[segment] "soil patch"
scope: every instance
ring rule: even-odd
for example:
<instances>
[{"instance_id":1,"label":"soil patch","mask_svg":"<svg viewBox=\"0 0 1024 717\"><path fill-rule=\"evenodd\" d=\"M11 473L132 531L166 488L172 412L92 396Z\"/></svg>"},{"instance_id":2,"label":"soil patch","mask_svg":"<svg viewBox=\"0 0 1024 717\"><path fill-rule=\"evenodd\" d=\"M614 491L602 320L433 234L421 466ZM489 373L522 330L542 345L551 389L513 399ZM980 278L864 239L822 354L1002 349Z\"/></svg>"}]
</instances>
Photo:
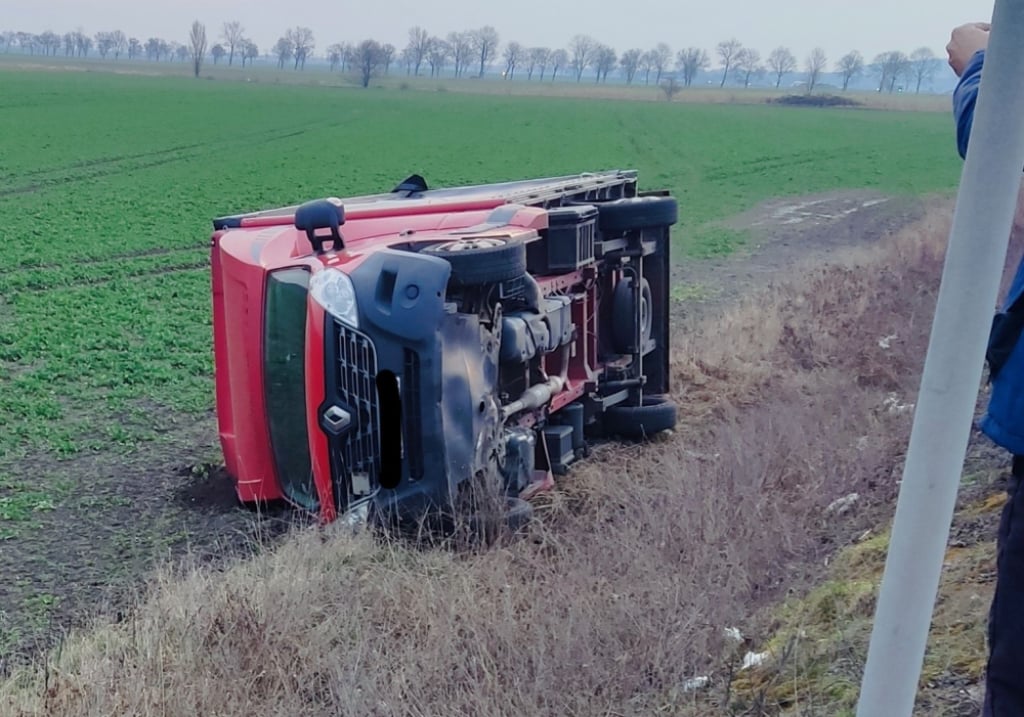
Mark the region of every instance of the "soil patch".
<instances>
[{"instance_id":1,"label":"soil patch","mask_svg":"<svg viewBox=\"0 0 1024 717\"><path fill-rule=\"evenodd\" d=\"M113 446L103 453L83 453L64 460L48 454L35 454L0 464L0 506L6 496L9 505L27 504L25 512L12 512L0 524L0 575L0 675L14 664L49 647L69 628L81 625L97 612L116 613L130 601L155 566L165 560L187 557L203 562L226 561L252 551L262 540L281 533L294 517L288 509L277 507L259 515L238 504L229 478L216 464L218 445L214 415L184 416L161 410L154 413L163 417L157 439L129 448ZM108 419L97 415L97 423Z\"/></svg>"}]
</instances>

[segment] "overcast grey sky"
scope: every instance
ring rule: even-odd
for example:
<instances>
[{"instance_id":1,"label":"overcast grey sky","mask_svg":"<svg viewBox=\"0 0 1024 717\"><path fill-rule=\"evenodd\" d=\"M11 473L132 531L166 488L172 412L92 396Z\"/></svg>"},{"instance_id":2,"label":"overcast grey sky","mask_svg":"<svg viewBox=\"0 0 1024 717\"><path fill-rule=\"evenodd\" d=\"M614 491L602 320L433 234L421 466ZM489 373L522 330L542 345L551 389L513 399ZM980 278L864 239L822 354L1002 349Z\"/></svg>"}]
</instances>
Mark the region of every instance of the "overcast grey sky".
<instances>
[{"instance_id":1,"label":"overcast grey sky","mask_svg":"<svg viewBox=\"0 0 1024 717\"><path fill-rule=\"evenodd\" d=\"M435 35L492 24L499 32L503 43L513 39L525 45L564 47L574 33L587 33L621 51L630 47L647 48L662 40L675 49L696 44L712 53L717 42L733 36L765 55L775 46L786 45L802 60L815 45L825 48L831 69L835 59L851 49L858 49L869 62L877 53L896 48L908 52L925 45L942 55L951 27L964 22L990 19L993 3L980 0L859 0L841 4L823 0L659 0L608 1L520 0L510 3L492 3L481 0L395 0L356 2L333 0L34 0L0 0L0 30L47 31L63 32L80 27L92 36L96 31L120 29L143 41L150 35L183 42L194 18L206 23L208 35L219 35L224 20L239 20L262 51L267 51L288 26L303 25L314 29L317 54L334 42L357 41L370 37L404 47L409 27L420 24Z\"/></svg>"}]
</instances>

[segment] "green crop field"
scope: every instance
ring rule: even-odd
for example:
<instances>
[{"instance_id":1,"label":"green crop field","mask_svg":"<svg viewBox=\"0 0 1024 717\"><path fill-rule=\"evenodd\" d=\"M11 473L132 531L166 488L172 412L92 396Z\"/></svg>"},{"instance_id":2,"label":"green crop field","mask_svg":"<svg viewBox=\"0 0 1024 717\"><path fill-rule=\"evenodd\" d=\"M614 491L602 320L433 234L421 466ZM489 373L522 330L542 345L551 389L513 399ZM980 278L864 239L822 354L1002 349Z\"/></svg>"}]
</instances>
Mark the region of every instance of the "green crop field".
<instances>
[{"instance_id":1,"label":"green crop field","mask_svg":"<svg viewBox=\"0 0 1024 717\"><path fill-rule=\"evenodd\" d=\"M26 639L33 625L4 626L4 612L41 620L66 590L102 583L136 557L158 553L181 529L181 521L163 521L162 494L147 495L147 462L158 446L171 447L187 463L214 461L213 390L207 251L211 217L334 195L385 191L412 172L422 173L433 187L616 168L637 168L644 188L670 188L682 205L676 256L681 260L733 251L744 237L712 223L772 197L854 187L915 194L953 190L959 177L950 117L943 113L840 110L487 95L400 89L316 88L273 83L269 75L251 83L91 72L19 71L0 70L0 547L0 572L23 571L0 589L0 647ZM73 523L84 552L69 552L60 535ZM97 464L91 456L121 455L121 462ZM112 520L119 504L136 522Z\"/></svg>"}]
</instances>

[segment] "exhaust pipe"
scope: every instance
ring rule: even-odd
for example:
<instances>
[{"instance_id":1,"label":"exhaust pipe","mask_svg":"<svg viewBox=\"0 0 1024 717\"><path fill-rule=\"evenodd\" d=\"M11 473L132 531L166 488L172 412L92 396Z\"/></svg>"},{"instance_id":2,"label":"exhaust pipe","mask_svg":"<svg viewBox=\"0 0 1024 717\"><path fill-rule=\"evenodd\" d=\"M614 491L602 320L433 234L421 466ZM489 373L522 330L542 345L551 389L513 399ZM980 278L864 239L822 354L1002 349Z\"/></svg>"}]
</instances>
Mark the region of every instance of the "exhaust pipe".
<instances>
[{"instance_id":1,"label":"exhaust pipe","mask_svg":"<svg viewBox=\"0 0 1024 717\"><path fill-rule=\"evenodd\" d=\"M545 381L530 387L515 401L502 407L502 420L506 420L515 415L524 411L537 409L546 404L556 395L564 389L568 381L567 377L570 358L570 345L565 345L562 351L562 363L560 375L551 377Z\"/></svg>"}]
</instances>

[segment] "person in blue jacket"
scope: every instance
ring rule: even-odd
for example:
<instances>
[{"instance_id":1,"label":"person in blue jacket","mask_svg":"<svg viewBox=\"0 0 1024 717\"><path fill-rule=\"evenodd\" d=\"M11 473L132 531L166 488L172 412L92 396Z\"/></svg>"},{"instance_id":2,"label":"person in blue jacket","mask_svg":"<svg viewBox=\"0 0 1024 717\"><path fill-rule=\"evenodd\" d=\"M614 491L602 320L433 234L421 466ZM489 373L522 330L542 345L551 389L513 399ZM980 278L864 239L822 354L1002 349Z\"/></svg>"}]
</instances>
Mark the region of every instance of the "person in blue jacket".
<instances>
[{"instance_id":1,"label":"person in blue jacket","mask_svg":"<svg viewBox=\"0 0 1024 717\"><path fill-rule=\"evenodd\" d=\"M1024 490L1020 489L1024 471L1024 341L1019 340L1024 325L1024 266L1024 260L1018 266L1004 303L995 314L987 355L991 391L986 412L979 423L982 432L1012 455L1012 467L1008 487L1008 499L1001 516L997 540L997 571L995 592L989 613L988 658L983 713L985 717L1024 716ZM970 23L954 29L946 49L950 65L959 78L953 97L957 145L961 158L966 158L976 101L984 63L990 28L988 23Z\"/></svg>"}]
</instances>

